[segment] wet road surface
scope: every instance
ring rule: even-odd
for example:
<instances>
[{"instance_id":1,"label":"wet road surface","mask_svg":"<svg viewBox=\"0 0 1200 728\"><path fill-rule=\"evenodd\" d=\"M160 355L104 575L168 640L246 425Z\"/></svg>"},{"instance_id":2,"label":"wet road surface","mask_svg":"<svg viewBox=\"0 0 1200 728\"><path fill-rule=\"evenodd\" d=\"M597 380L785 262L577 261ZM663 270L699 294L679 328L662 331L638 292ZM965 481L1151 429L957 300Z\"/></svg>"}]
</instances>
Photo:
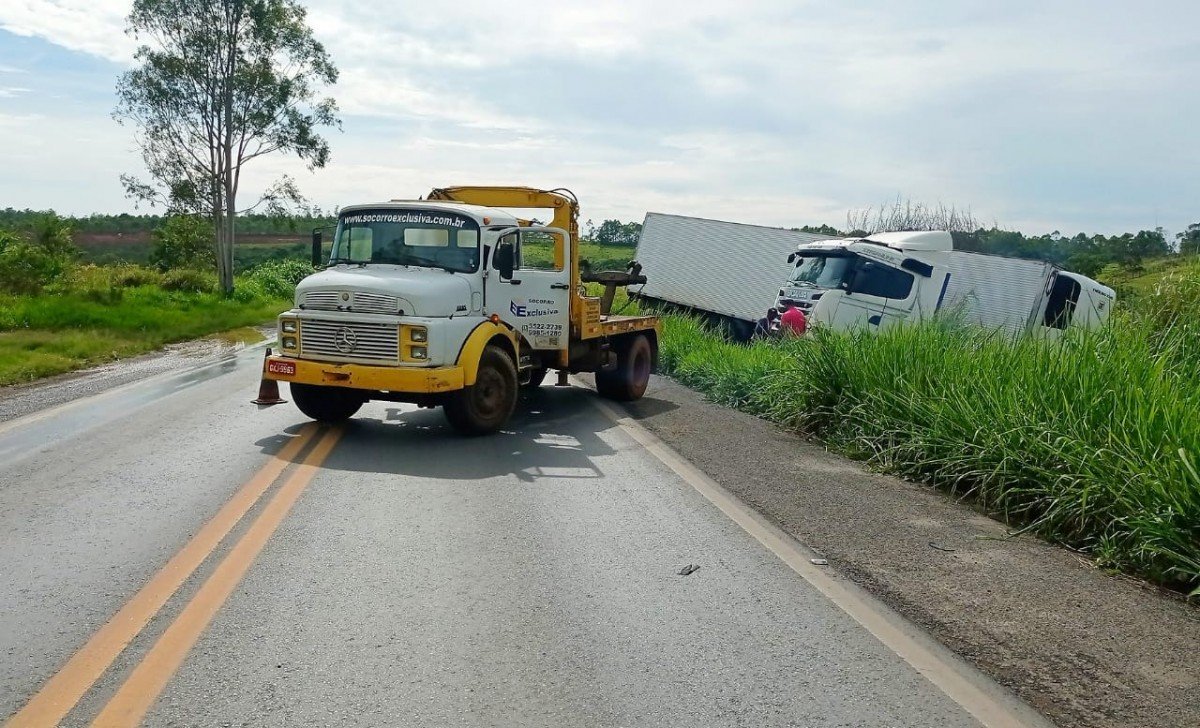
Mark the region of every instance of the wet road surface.
<instances>
[{"instance_id":1,"label":"wet road surface","mask_svg":"<svg viewBox=\"0 0 1200 728\"><path fill-rule=\"evenodd\" d=\"M260 351L251 350L209 366L161 376L0 426L0 713L17 725L158 725L870 726L1015 725L1037 719L960 705L724 512L628 429L613 423L587 389L543 387L526 399L508 431L489 438L465 439L452 435L439 412L374 402L342 428L318 428L290 405L254 408ZM1009 708L1003 692L967 674Z\"/></svg>"}]
</instances>

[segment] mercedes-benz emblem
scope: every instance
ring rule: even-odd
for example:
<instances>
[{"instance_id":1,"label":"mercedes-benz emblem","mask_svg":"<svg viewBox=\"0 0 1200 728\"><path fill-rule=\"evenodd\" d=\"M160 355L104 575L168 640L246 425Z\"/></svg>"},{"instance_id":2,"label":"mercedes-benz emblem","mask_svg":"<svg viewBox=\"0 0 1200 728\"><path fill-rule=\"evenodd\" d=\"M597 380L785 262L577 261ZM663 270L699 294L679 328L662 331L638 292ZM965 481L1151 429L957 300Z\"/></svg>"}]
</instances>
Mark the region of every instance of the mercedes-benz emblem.
<instances>
[{"instance_id":1,"label":"mercedes-benz emblem","mask_svg":"<svg viewBox=\"0 0 1200 728\"><path fill-rule=\"evenodd\" d=\"M343 353L349 353L353 352L357 345L357 337L354 331L348 327L341 327L335 334L334 341L336 348Z\"/></svg>"}]
</instances>

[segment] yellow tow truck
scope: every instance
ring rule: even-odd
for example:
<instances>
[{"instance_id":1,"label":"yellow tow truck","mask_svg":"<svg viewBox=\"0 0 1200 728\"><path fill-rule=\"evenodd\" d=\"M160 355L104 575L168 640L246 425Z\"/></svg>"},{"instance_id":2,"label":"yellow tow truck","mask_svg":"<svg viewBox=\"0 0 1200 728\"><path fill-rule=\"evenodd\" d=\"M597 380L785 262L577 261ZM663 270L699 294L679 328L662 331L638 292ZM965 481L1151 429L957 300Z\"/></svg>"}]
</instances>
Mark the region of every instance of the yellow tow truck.
<instances>
[{"instance_id":1,"label":"yellow tow truck","mask_svg":"<svg viewBox=\"0 0 1200 728\"><path fill-rule=\"evenodd\" d=\"M319 421L338 422L353 416L367 400L413 403L423 407L442 406L450 425L463 434L483 434L500 430L514 412L520 387L537 387L550 369L556 370L559 385L566 385L569 373L594 372L599 395L616 400L640 399L656 365L661 322L654 316L618 316L609 313L616 287L646 282L635 263L628 271L580 272L577 199L567 190L477 186L436 188L424 199L353 205L340 210L330 257L322 261L322 233L313 234L313 264L324 267L297 285L295 307L279 316L279 350L264 362L264 377L289 383L293 401L303 413ZM553 259L549 265L523 264L522 248L536 241L553 242ZM543 226L520 219L501 208L552 210L551 223ZM588 296L583 283L604 284L604 296Z\"/></svg>"}]
</instances>

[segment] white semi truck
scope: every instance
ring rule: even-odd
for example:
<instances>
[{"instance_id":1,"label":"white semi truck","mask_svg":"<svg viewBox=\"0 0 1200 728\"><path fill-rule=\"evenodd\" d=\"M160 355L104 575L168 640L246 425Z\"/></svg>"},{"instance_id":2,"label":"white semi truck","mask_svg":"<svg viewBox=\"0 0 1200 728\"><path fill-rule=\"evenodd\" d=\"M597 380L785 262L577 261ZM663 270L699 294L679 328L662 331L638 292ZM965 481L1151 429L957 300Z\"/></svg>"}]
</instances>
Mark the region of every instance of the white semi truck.
<instances>
[{"instance_id":1,"label":"white semi truck","mask_svg":"<svg viewBox=\"0 0 1200 728\"><path fill-rule=\"evenodd\" d=\"M641 300L654 308L675 308L699 315L720 326L737 340L748 340L776 298L775 292L792 267L787 258L799 246L833 239L827 236L777 228L650 212L645 217L635 256L649 279L640 292Z\"/></svg>"},{"instance_id":2,"label":"white semi truck","mask_svg":"<svg viewBox=\"0 0 1200 728\"><path fill-rule=\"evenodd\" d=\"M841 330L860 328L877 331L906 322L925 320L937 315L951 316L964 323L1016 335L1029 333L1055 336L1068 327L1096 328L1107 320L1115 300L1115 291L1085 276L1067 271L1045 261L1010 258L953 250L951 233L937 231L884 233L799 246L789 258L793 268L768 316L773 330L795 328L795 321Z\"/></svg>"}]
</instances>

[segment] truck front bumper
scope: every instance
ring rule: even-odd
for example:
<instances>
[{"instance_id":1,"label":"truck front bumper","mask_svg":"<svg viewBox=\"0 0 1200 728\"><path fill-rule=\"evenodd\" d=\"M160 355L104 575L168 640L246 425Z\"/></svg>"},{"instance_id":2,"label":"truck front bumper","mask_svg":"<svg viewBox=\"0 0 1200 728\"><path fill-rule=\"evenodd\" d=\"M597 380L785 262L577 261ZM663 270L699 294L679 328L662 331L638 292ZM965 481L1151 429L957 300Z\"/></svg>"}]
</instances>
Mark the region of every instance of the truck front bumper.
<instances>
[{"instance_id":1,"label":"truck front bumper","mask_svg":"<svg viewBox=\"0 0 1200 728\"><path fill-rule=\"evenodd\" d=\"M317 385L414 394L437 394L463 389L465 380L464 371L461 367L439 367L429 368L407 367L385 367L356 364L342 364L271 356L266 358L263 367L264 377L271 380Z\"/></svg>"}]
</instances>

